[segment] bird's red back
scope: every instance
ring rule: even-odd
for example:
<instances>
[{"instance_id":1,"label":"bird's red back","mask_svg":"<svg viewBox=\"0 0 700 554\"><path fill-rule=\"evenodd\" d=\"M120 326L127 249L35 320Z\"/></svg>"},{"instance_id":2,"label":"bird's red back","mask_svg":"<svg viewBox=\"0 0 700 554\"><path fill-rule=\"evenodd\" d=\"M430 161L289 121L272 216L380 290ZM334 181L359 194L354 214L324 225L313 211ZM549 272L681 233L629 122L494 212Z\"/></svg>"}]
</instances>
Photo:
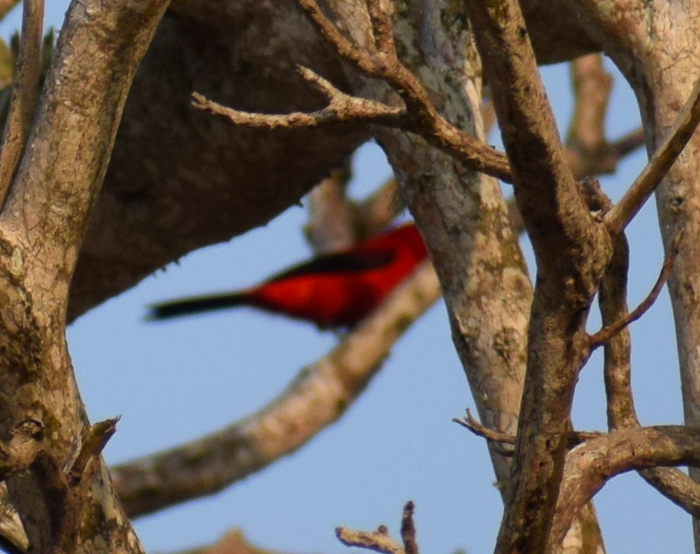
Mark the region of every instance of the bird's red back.
<instances>
[{"instance_id":1,"label":"bird's red back","mask_svg":"<svg viewBox=\"0 0 700 554\"><path fill-rule=\"evenodd\" d=\"M397 285L411 273L428 255L417 228L412 224L405 224L389 230L348 250L320 257L291 269L248 291L248 300L253 304L267 310L314 322L320 327L352 327L376 308Z\"/></svg>"}]
</instances>

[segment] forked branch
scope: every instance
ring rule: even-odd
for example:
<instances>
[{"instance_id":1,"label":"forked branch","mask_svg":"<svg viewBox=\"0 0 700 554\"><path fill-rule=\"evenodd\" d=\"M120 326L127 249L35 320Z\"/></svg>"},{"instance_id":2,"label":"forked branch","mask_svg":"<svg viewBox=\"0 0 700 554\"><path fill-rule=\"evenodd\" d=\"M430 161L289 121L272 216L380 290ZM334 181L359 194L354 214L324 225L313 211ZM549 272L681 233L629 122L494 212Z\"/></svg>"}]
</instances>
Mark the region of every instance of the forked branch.
<instances>
[{"instance_id":1,"label":"forked branch","mask_svg":"<svg viewBox=\"0 0 700 554\"><path fill-rule=\"evenodd\" d=\"M336 530L336 535L341 542L347 546L352 546L371 550L385 554L419 554L416 538L416 531L413 518L414 504L410 500L404 507L402 516L401 531L403 546L392 539L388 534L388 529L383 525L373 532L363 532L350 530L339 526Z\"/></svg>"}]
</instances>

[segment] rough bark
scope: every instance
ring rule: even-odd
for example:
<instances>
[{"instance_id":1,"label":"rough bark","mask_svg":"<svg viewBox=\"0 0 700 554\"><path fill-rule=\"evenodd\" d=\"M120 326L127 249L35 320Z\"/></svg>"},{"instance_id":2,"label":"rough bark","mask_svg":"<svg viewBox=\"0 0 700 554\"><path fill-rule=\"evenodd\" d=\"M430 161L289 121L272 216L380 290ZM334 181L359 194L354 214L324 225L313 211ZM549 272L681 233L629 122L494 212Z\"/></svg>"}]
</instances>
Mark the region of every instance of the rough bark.
<instances>
[{"instance_id":1,"label":"rough bark","mask_svg":"<svg viewBox=\"0 0 700 554\"><path fill-rule=\"evenodd\" d=\"M65 341L65 318L69 285L92 206L100 189L130 82L167 4L167 0L142 3L88 1L71 4L23 157L0 214L0 392L0 472L23 524L28 541L28 553L137 552L143 551L118 501L100 453L113 429L113 423L90 427L76 385Z\"/></svg>"}]
</instances>

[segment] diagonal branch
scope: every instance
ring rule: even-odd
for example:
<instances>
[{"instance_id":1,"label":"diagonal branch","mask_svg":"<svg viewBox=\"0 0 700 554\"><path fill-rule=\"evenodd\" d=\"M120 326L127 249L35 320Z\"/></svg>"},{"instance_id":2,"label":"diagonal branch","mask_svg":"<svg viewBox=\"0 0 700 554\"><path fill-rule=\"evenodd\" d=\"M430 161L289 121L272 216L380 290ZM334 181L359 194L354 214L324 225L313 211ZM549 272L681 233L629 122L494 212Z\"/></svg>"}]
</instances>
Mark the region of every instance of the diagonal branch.
<instances>
[{"instance_id":1,"label":"diagonal branch","mask_svg":"<svg viewBox=\"0 0 700 554\"><path fill-rule=\"evenodd\" d=\"M655 302L667 281L679 252L682 230L676 236L663 264L659 275L652 289L644 300L630 313L625 315L616 321L607 325L589 338L591 348L594 349L608 341L622 330L635 321L641 318L651 307Z\"/></svg>"},{"instance_id":2,"label":"diagonal branch","mask_svg":"<svg viewBox=\"0 0 700 554\"><path fill-rule=\"evenodd\" d=\"M665 176L692 136L700 120L700 79L698 79L684 107L669 130L663 142L656 151L642 172L620 200L605 216L605 223L612 234L616 234L625 228L648 199Z\"/></svg>"},{"instance_id":3,"label":"diagonal branch","mask_svg":"<svg viewBox=\"0 0 700 554\"><path fill-rule=\"evenodd\" d=\"M297 378L282 395L257 413L223 430L190 444L112 468L114 482L125 509L132 517L150 513L171 505L218 491L301 447L321 429L335 421L362 391L382 364L390 348L415 319L427 309L440 295L437 280L429 263L425 263L387 299L377 311L348 335L338 347L314 364L302 370Z\"/></svg>"},{"instance_id":4,"label":"diagonal branch","mask_svg":"<svg viewBox=\"0 0 700 554\"><path fill-rule=\"evenodd\" d=\"M5 16L18 4L19 4L20 0L0 0L0 20L4 19Z\"/></svg>"}]
</instances>

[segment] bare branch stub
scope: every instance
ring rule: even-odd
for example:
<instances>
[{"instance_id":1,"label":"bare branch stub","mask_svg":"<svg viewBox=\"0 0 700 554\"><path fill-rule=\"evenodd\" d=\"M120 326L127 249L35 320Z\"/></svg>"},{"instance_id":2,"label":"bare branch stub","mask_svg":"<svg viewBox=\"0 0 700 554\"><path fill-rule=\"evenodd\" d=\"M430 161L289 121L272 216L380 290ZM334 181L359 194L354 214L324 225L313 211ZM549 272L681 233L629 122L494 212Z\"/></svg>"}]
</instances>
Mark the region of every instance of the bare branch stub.
<instances>
[{"instance_id":1,"label":"bare branch stub","mask_svg":"<svg viewBox=\"0 0 700 554\"><path fill-rule=\"evenodd\" d=\"M490 441L511 444L515 444L515 437L509 434L496 431L489 429L484 426L474 418L469 409L467 409L465 418L461 420L454 417L452 421L464 427L476 435L486 439Z\"/></svg>"},{"instance_id":2,"label":"bare branch stub","mask_svg":"<svg viewBox=\"0 0 700 554\"><path fill-rule=\"evenodd\" d=\"M419 554L418 545L416 539L416 531L415 524L413 519L414 505L413 501L408 501L404 507L401 525L401 534L404 546L404 550L405 554Z\"/></svg>"},{"instance_id":3,"label":"bare branch stub","mask_svg":"<svg viewBox=\"0 0 700 554\"><path fill-rule=\"evenodd\" d=\"M71 486L76 486L81 482L91 460L98 458L109 440L116 431L116 425L120 418L116 418L102 421L88 427L84 432L81 441L80 449L77 456L68 472L68 480Z\"/></svg>"},{"instance_id":4,"label":"bare branch stub","mask_svg":"<svg viewBox=\"0 0 700 554\"><path fill-rule=\"evenodd\" d=\"M355 531L342 527L336 528L336 535L339 540L347 546L353 546L375 551L384 554L419 554L418 546L416 540L416 531L413 519L414 503L409 500L405 505L403 510L401 522L401 533L403 544L403 548L389 536L387 528L383 525L379 526L377 530L373 532L363 532Z\"/></svg>"},{"instance_id":5,"label":"bare branch stub","mask_svg":"<svg viewBox=\"0 0 700 554\"><path fill-rule=\"evenodd\" d=\"M344 545L357 547L375 551L384 554L406 554L403 548L395 541L389 537L385 527L380 527L376 532L360 532L347 529L339 526L336 530L336 536Z\"/></svg>"}]
</instances>

